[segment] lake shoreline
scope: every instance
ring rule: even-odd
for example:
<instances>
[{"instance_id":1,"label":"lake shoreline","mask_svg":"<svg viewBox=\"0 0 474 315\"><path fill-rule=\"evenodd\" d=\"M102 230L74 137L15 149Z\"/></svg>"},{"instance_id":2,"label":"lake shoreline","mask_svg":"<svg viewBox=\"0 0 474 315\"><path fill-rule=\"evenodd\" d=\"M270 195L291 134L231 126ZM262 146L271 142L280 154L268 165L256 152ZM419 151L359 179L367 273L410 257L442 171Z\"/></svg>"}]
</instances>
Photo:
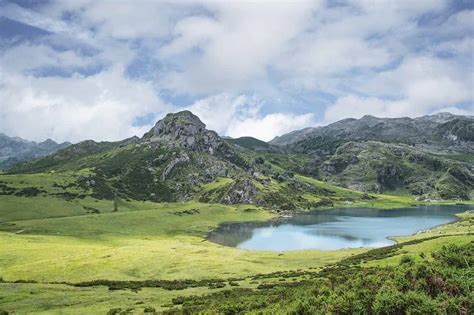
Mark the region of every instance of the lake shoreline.
<instances>
[{"instance_id":1,"label":"lake shoreline","mask_svg":"<svg viewBox=\"0 0 474 315\"><path fill-rule=\"evenodd\" d=\"M423 205L413 207L397 208L392 211L398 211L398 215L382 215L386 209L372 208L329 208L313 211L304 211L291 215L280 215L264 221L238 222L223 222L215 229L208 231L205 237L207 241L224 246L248 250L283 252L316 250L333 251L358 248L369 249L390 246L398 243L398 238L412 236L445 225L455 223L462 219L457 215L474 209L468 204L457 205L453 204L431 205ZM341 218L349 223L359 221L370 220L378 218L388 222L396 222L400 226L389 224L386 228L387 234L391 229L403 229L395 233L384 236L382 232L378 233L369 225L363 235L377 234L367 238L358 236L352 239L351 230L347 231L342 230L338 232L344 240L336 239L332 241L325 240L321 245L308 245L309 240L305 241L303 245L295 245L294 249L283 241L282 245L273 245L276 240L271 240L273 233L278 233L283 229L293 227L307 228L312 227L318 236L314 236L310 229L301 236L309 236L314 242L318 237L322 240L328 237L337 237L337 234L326 236L324 230L329 228L328 232L333 233L333 226L337 226ZM262 237L269 238L266 244L255 247L249 244L256 242L255 232L271 234ZM245 238L241 240L232 240L239 233L245 233ZM340 242L353 243L344 247L337 247ZM408 222L407 226L397 220L404 219ZM360 229L360 225L354 224L355 229ZM304 249L300 246L316 246ZM297 231L290 231L289 237ZM432 217L430 207L434 207ZM411 210L418 210L418 213L412 213ZM360 241L365 245L357 246ZM305 220L309 222L296 223ZM390 241L390 244L385 244L385 241ZM310 220L317 220L313 224ZM384 224L379 221L377 225ZM333 218L339 218L335 222Z\"/></svg>"}]
</instances>

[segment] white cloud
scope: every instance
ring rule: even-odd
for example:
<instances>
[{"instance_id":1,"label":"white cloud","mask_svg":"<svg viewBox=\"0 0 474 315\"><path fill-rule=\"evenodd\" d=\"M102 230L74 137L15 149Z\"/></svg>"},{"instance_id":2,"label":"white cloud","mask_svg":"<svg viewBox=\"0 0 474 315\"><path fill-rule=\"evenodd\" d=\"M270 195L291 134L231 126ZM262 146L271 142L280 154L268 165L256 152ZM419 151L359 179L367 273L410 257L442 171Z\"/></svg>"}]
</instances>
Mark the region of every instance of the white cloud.
<instances>
[{"instance_id":1,"label":"white cloud","mask_svg":"<svg viewBox=\"0 0 474 315\"><path fill-rule=\"evenodd\" d=\"M84 0L75 0L73 1L53 1L39 9L43 18L38 20L45 21L60 21L64 15L72 15L73 19L68 25L85 30L87 34L97 37L104 38L111 37L121 40L144 38L156 38L162 36L166 36L169 32L172 26L175 16L185 14L191 5L160 1L136 0L138 1L106 1ZM51 29L51 25L55 26L53 30L57 30L57 23L48 23L42 22ZM67 28L62 27L58 30L67 31Z\"/></svg>"},{"instance_id":2,"label":"white cloud","mask_svg":"<svg viewBox=\"0 0 474 315\"><path fill-rule=\"evenodd\" d=\"M150 126L134 127L133 123L134 117L152 112L160 112L170 110L170 106L163 103L157 96L150 83L134 81L126 78L121 67L115 67L91 76L86 77L78 75L69 78L55 77L38 77L0 73L0 100L0 121L1 131L9 135L13 135L39 141L48 138L52 138L58 141L78 141L86 139L107 140L118 140L135 135L141 136Z\"/></svg>"},{"instance_id":3,"label":"white cloud","mask_svg":"<svg viewBox=\"0 0 474 315\"><path fill-rule=\"evenodd\" d=\"M25 71L33 70L42 67L54 67L58 68L81 67L91 66L100 64L100 59L96 57L86 56L82 56L73 50L57 51L49 46L43 44L35 45L25 43L13 47L7 50L0 56L0 60L3 70L12 73L21 73Z\"/></svg>"},{"instance_id":4,"label":"white cloud","mask_svg":"<svg viewBox=\"0 0 474 315\"><path fill-rule=\"evenodd\" d=\"M55 16L50 16L41 12L36 12L36 11L27 9L16 4L5 2L7 3L0 3L0 15L20 22L53 33L66 33L76 38L89 39L93 36L92 32L84 28L77 27L73 24L65 22ZM76 0L76 3L80 3L80 0ZM49 8L48 13L52 13Z\"/></svg>"},{"instance_id":5,"label":"white cloud","mask_svg":"<svg viewBox=\"0 0 474 315\"><path fill-rule=\"evenodd\" d=\"M443 27L438 31L444 35L460 35L464 32L470 33L474 28L474 10L466 10L459 12L450 16L448 20L443 23Z\"/></svg>"},{"instance_id":6,"label":"white cloud","mask_svg":"<svg viewBox=\"0 0 474 315\"><path fill-rule=\"evenodd\" d=\"M208 128L216 131L221 135L225 135L233 137L251 136L266 141L268 141L281 134L297 129L301 129L315 124L314 115L310 114L297 115L289 113L279 113L261 114L261 101L254 97L243 95L236 96L224 93L212 96L198 101L187 108L200 117L202 121L206 124Z\"/></svg>"},{"instance_id":7,"label":"white cloud","mask_svg":"<svg viewBox=\"0 0 474 315\"><path fill-rule=\"evenodd\" d=\"M360 118L367 114L380 117L395 117L419 115L423 113L410 106L410 104L405 101L389 101L374 97L363 97L352 95L349 96L341 97L325 111L324 119L325 123L331 123L346 118Z\"/></svg>"},{"instance_id":8,"label":"white cloud","mask_svg":"<svg viewBox=\"0 0 474 315\"><path fill-rule=\"evenodd\" d=\"M0 120L3 131L37 139L48 136L63 139L77 140L86 138L113 139L142 132L144 128L133 127L133 118L152 112L158 113L178 108L162 101L158 95L170 95L181 102L180 97L193 104L189 107L220 133L232 136L253 135L267 140L281 133L314 124L317 119L312 115L295 113L310 112L323 112L326 121L366 114L385 116L421 115L447 109L459 112L470 111L474 103L473 54L473 10L465 10L449 15L453 7L448 0L313 1L207 2L106 1L77 0L73 1L54 1L29 9L5 2L1 4L1 15L47 30L53 33L33 42L1 47ZM63 69L92 68L100 72L87 76L76 73L69 78L53 77L34 77L29 74L46 67ZM126 69L133 63L134 76L152 77L152 81L139 81L126 76ZM281 99L277 114L272 98ZM83 53L80 48L86 46L94 53ZM286 107L281 103L290 100Z\"/></svg>"},{"instance_id":9,"label":"white cloud","mask_svg":"<svg viewBox=\"0 0 474 315\"><path fill-rule=\"evenodd\" d=\"M269 141L275 137L289 132L295 130L315 125L313 114L306 114L298 115L287 113L275 113L257 117L249 117L243 120L232 121L228 129L228 134L233 137L252 136L265 141Z\"/></svg>"},{"instance_id":10,"label":"white cloud","mask_svg":"<svg viewBox=\"0 0 474 315\"><path fill-rule=\"evenodd\" d=\"M162 82L168 88L189 93L218 93L224 91L237 91L242 88L246 88L258 81L267 80L267 68L283 50L291 39L303 32L311 20L311 15L319 6L319 2L313 1L300 1L298 2L216 2L205 3L206 8L212 12L211 16L206 15L198 18L189 18L178 22L174 31L176 38L168 45L162 48L162 53L168 55L172 52L187 52L193 54L198 51L184 69L178 69L169 73Z\"/></svg>"}]
</instances>

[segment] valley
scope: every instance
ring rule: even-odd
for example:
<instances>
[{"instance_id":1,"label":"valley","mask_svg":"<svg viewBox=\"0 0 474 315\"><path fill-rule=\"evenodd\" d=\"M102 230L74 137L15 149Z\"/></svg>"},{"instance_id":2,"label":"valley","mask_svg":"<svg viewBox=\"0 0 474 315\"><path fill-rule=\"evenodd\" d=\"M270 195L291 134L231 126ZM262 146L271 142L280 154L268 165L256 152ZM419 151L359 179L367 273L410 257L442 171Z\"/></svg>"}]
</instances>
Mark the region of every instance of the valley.
<instances>
[{"instance_id":1,"label":"valley","mask_svg":"<svg viewBox=\"0 0 474 315\"><path fill-rule=\"evenodd\" d=\"M71 145L49 155L15 164L0 173L0 310L17 314L37 313L52 314L75 313L125 314L162 312L166 314L263 312L272 315L275 296L282 297L280 308L296 312L302 301L298 298L305 289L333 280L334 288L345 283L340 273L345 270L356 278L362 273L391 273L390 268L397 270L402 259L421 265L436 261L436 254L447 245L458 246L452 250L467 251L467 265L471 264L474 227L472 210L474 182L471 130L472 118L453 116L428 117L423 128L433 128L444 133L429 132L421 139L390 134L377 140L367 130L387 123L382 130L406 130L407 120L401 128L391 120L374 122L374 118L350 121L351 129L340 134L331 131L346 129L330 127L306 131L293 142L288 137L268 143L252 138L227 139L210 130L190 111L167 115L141 138L135 137L116 142L97 142L90 140ZM227 222L263 222L302 213L340 208L378 209L411 208L427 205L458 205L460 220L411 235L396 238L397 244L376 249L362 247L333 250L306 250L284 251L248 250L219 245L206 239L209 232ZM344 306L343 301L324 301L327 307ZM465 307L465 301L460 298L456 307ZM465 288L461 288L459 296L466 298ZM327 297L332 294L328 286Z\"/></svg>"}]
</instances>

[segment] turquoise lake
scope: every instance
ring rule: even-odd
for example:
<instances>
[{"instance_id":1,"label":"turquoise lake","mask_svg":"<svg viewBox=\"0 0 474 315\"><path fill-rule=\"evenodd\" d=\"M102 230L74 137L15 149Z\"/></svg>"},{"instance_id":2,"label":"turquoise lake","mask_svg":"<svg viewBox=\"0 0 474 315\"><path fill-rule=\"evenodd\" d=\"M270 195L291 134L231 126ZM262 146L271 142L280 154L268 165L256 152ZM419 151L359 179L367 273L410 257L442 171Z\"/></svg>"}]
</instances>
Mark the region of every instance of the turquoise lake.
<instances>
[{"instance_id":1,"label":"turquoise lake","mask_svg":"<svg viewBox=\"0 0 474 315\"><path fill-rule=\"evenodd\" d=\"M221 225L215 230L209 233L208 240L223 245L252 250L288 251L310 249L335 250L344 248L377 247L389 246L396 243L388 238L394 236L405 236L443 224L456 221L455 213L463 212L473 208L473 206L458 205L454 206L424 206L409 208L387 210L354 208L350 209L344 208L300 214L291 218L267 222L235 223L226 223Z\"/></svg>"}]
</instances>

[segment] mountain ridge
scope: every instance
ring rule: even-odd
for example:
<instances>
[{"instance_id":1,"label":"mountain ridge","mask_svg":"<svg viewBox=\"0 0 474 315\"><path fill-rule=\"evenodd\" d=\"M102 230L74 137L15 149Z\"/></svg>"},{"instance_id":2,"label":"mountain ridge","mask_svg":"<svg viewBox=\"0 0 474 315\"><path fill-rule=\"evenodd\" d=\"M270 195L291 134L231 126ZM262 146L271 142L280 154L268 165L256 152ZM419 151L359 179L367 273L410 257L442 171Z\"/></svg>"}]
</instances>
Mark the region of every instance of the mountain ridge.
<instances>
[{"instance_id":1,"label":"mountain ridge","mask_svg":"<svg viewBox=\"0 0 474 315\"><path fill-rule=\"evenodd\" d=\"M284 146L293 145L310 137L325 136L331 136L341 138L347 140L381 140L388 131L393 133L393 129L397 129L398 134L389 134L391 141L398 140L404 142L414 141L423 142L422 136L429 140L433 140L433 132L435 127L457 119L474 123L474 116L456 115L449 113L440 113L432 115L426 115L414 118L405 117L395 118L380 118L370 115L365 115L359 119L347 118L330 124L325 126L311 127L293 131L289 133L276 137L269 142L270 144ZM395 139L397 135L401 138Z\"/></svg>"},{"instance_id":2,"label":"mountain ridge","mask_svg":"<svg viewBox=\"0 0 474 315\"><path fill-rule=\"evenodd\" d=\"M41 157L48 155L68 146L72 144L68 142L58 143L49 138L41 142L30 141L19 137L10 137L3 133L0 133L0 169L8 167L16 163Z\"/></svg>"},{"instance_id":3,"label":"mountain ridge","mask_svg":"<svg viewBox=\"0 0 474 315\"><path fill-rule=\"evenodd\" d=\"M48 156L28 162L12 165L9 173L24 173L93 170L87 179L81 179L77 185L92 190L95 197L110 199L117 198L159 201L184 201L196 199L202 202L221 203L254 203L264 206L284 209L311 208L332 204L339 197L336 188L323 189L312 182L311 177L331 185L348 188L358 193L343 198L361 198L362 193L390 193L414 195L421 199L470 199L473 194L474 180L474 165L471 142L473 121L468 117L450 115L426 116L419 119L416 127L412 118L382 119L367 115L360 119L346 119L324 127L307 130L307 135L297 142L281 146L272 145L251 137L245 137L236 139L222 138L215 132L207 129L199 117L188 111L169 114L159 121L142 138L134 137L115 142L98 142L87 140L60 150ZM86 182L95 182L95 187L85 187ZM421 127L425 129L422 133L418 133Z\"/></svg>"}]
</instances>

